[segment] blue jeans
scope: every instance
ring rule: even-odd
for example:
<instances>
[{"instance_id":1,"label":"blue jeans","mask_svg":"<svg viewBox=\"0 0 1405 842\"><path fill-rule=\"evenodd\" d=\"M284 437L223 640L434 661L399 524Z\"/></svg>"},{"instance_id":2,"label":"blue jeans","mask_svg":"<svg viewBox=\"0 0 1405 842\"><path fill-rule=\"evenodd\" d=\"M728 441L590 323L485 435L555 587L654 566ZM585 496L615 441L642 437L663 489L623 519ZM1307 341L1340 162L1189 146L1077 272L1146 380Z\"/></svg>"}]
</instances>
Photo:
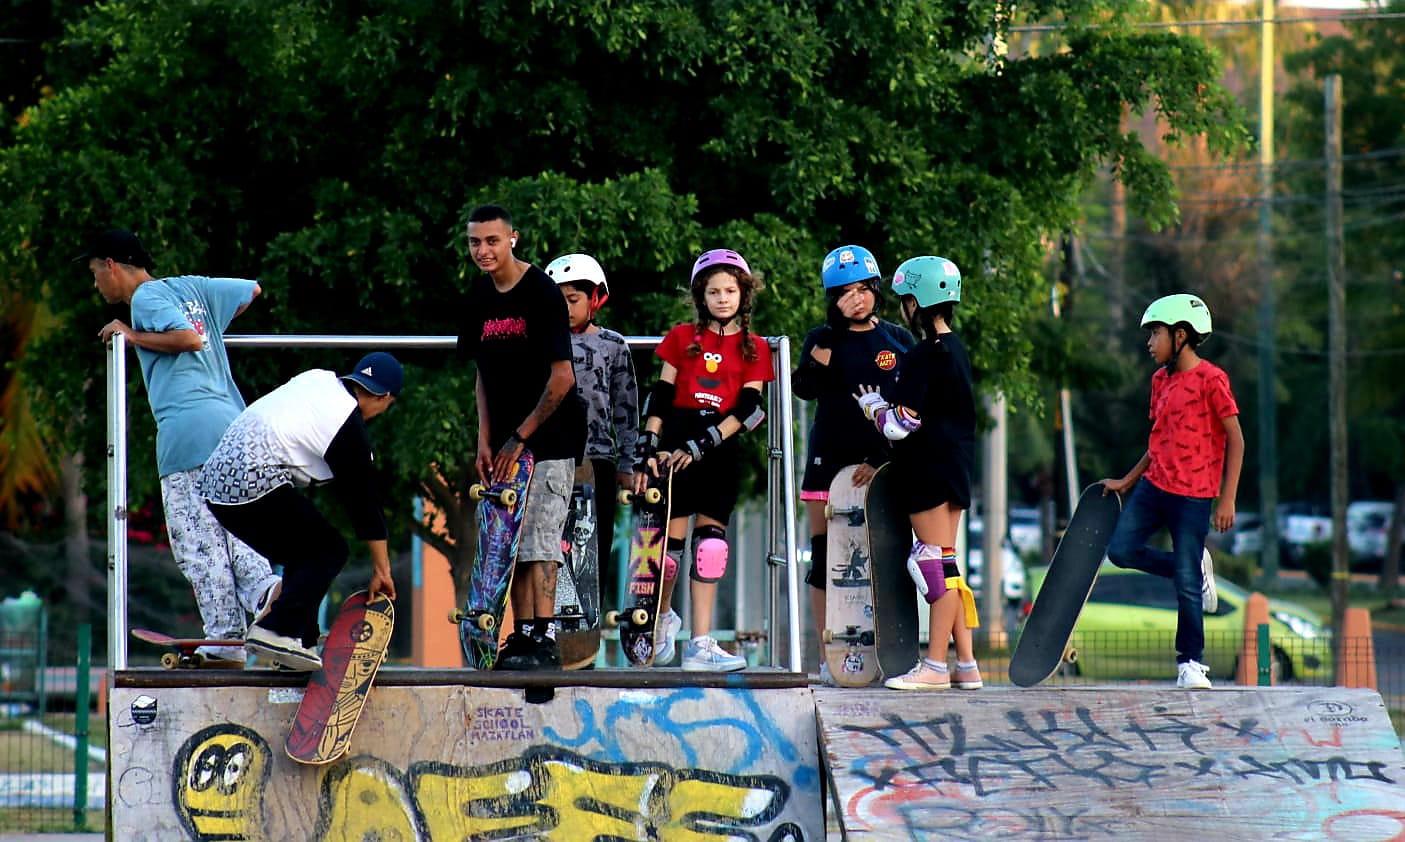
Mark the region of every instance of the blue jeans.
<instances>
[{"instance_id":1,"label":"blue jeans","mask_svg":"<svg viewBox=\"0 0 1405 842\"><path fill-rule=\"evenodd\" d=\"M1203 662L1204 641L1201 560L1209 528L1212 500L1205 498L1190 498L1165 492L1144 479L1137 483L1120 516L1108 548L1108 557L1117 566L1146 572L1172 580L1177 591L1178 619L1175 641L1178 664L1191 660ZM1174 551L1168 552L1147 546L1147 540L1163 526L1170 534Z\"/></svg>"}]
</instances>

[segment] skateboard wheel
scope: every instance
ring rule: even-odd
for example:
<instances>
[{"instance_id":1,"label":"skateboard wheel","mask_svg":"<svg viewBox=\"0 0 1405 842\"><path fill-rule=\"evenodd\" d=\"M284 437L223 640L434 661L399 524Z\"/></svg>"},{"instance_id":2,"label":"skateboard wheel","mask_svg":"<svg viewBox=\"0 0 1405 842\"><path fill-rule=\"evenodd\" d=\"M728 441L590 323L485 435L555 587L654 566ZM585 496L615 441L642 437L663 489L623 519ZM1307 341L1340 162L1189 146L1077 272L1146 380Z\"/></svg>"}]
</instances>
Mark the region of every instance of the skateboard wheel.
<instances>
[{"instance_id":1,"label":"skateboard wheel","mask_svg":"<svg viewBox=\"0 0 1405 842\"><path fill-rule=\"evenodd\" d=\"M619 624L619 611L611 610L604 615L604 625L609 628L616 628Z\"/></svg>"},{"instance_id":2,"label":"skateboard wheel","mask_svg":"<svg viewBox=\"0 0 1405 842\"><path fill-rule=\"evenodd\" d=\"M174 653L166 653L161 656L160 662L164 669L173 669L179 666L180 662L179 656Z\"/></svg>"},{"instance_id":3,"label":"skateboard wheel","mask_svg":"<svg viewBox=\"0 0 1405 842\"><path fill-rule=\"evenodd\" d=\"M460 610L455 609L449 612L448 617L449 622L453 624L458 624L462 622L466 615Z\"/></svg>"},{"instance_id":4,"label":"skateboard wheel","mask_svg":"<svg viewBox=\"0 0 1405 842\"><path fill-rule=\"evenodd\" d=\"M470 486L469 493L470 499L476 502L480 501L485 498L486 486L476 483Z\"/></svg>"},{"instance_id":5,"label":"skateboard wheel","mask_svg":"<svg viewBox=\"0 0 1405 842\"><path fill-rule=\"evenodd\" d=\"M654 504L661 502L662 498L662 492L656 488L649 488L644 493L643 497L647 503Z\"/></svg>"},{"instance_id":6,"label":"skateboard wheel","mask_svg":"<svg viewBox=\"0 0 1405 842\"><path fill-rule=\"evenodd\" d=\"M834 508L832 504L827 503L824 506L824 518L827 520L832 519L834 515Z\"/></svg>"},{"instance_id":7,"label":"skateboard wheel","mask_svg":"<svg viewBox=\"0 0 1405 842\"><path fill-rule=\"evenodd\" d=\"M1064 654L1064 661L1069 664L1076 664L1078 660L1078 651L1074 648L1070 647Z\"/></svg>"},{"instance_id":8,"label":"skateboard wheel","mask_svg":"<svg viewBox=\"0 0 1405 842\"><path fill-rule=\"evenodd\" d=\"M480 614L476 621L477 627L482 631L488 632L493 630L496 626L496 620L491 614Z\"/></svg>"},{"instance_id":9,"label":"skateboard wheel","mask_svg":"<svg viewBox=\"0 0 1405 842\"><path fill-rule=\"evenodd\" d=\"M832 643L834 639L833 631L829 629L824 629L821 634L822 642L826 644Z\"/></svg>"},{"instance_id":10,"label":"skateboard wheel","mask_svg":"<svg viewBox=\"0 0 1405 842\"><path fill-rule=\"evenodd\" d=\"M617 502L622 505L628 505L632 504L634 496L632 492L628 490L622 489L618 491L616 496Z\"/></svg>"},{"instance_id":11,"label":"skateboard wheel","mask_svg":"<svg viewBox=\"0 0 1405 842\"><path fill-rule=\"evenodd\" d=\"M516 504L518 497L516 491L512 489L506 489L500 493L500 500L503 505L508 506L512 506Z\"/></svg>"},{"instance_id":12,"label":"skateboard wheel","mask_svg":"<svg viewBox=\"0 0 1405 842\"><path fill-rule=\"evenodd\" d=\"M631 622L636 626L642 627L647 625L649 621L649 612L644 609L637 608L632 611L630 615Z\"/></svg>"}]
</instances>

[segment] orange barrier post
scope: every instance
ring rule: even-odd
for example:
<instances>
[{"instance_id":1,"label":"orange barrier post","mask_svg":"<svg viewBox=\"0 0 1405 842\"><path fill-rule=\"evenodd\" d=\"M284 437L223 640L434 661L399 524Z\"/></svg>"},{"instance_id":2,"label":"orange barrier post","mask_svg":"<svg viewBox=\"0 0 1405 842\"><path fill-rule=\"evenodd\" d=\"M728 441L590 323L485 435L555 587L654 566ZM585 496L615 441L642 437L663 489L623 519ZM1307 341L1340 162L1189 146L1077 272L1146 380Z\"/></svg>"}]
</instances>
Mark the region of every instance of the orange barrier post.
<instances>
[{"instance_id":1,"label":"orange barrier post","mask_svg":"<svg viewBox=\"0 0 1405 842\"><path fill-rule=\"evenodd\" d=\"M1338 683L1341 687L1378 689L1370 614L1368 608L1347 608L1345 614L1339 655L1340 661L1337 665Z\"/></svg>"},{"instance_id":2,"label":"orange barrier post","mask_svg":"<svg viewBox=\"0 0 1405 842\"><path fill-rule=\"evenodd\" d=\"M456 607L455 587L448 560L443 554L426 542L421 541L412 584L413 613L412 634L412 661L415 666L458 669L464 666L456 625L449 622L449 615ZM424 501L424 516L433 528L443 530L443 516L428 501Z\"/></svg>"},{"instance_id":3,"label":"orange barrier post","mask_svg":"<svg viewBox=\"0 0 1405 842\"><path fill-rule=\"evenodd\" d=\"M1260 624L1267 624L1269 620L1268 598L1257 592L1251 594L1245 605L1244 629L1235 680L1238 685L1253 686L1258 685L1258 628Z\"/></svg>"}]
</instances>

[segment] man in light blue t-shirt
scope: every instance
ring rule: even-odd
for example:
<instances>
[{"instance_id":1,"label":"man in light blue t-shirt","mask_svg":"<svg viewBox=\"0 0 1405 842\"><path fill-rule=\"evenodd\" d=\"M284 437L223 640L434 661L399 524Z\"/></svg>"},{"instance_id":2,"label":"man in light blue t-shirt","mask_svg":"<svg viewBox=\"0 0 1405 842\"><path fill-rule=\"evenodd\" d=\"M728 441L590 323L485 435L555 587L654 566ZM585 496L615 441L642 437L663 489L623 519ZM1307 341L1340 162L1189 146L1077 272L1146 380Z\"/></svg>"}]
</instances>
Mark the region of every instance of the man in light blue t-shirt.
<instances>
[{"instance_id":1,"label":"man in light blue t-shirt","mask_svg":"<svg viewBox=\"0 0 1405 842\"><path fill-rule=\"evenodd\" d=\"M103 342L120 332L136 350L157 427L157 463L170 542L177 564L193 588L207 639L244 639L248 613L261 615L278 592L280 581L265 559L222 529L197 492L199 472L229 425L246 407L230 371L223 339L224 330L262 291L256 281L183 275L156 280L148 273L154 264L134 233L118 229L99 235L82 255L94 277L96 287L107 303L126 302L131 306L131 325L113 319L98 334ZM242 648L211 648L206 655L243 664Z\"/></svg>"}]
</instances>

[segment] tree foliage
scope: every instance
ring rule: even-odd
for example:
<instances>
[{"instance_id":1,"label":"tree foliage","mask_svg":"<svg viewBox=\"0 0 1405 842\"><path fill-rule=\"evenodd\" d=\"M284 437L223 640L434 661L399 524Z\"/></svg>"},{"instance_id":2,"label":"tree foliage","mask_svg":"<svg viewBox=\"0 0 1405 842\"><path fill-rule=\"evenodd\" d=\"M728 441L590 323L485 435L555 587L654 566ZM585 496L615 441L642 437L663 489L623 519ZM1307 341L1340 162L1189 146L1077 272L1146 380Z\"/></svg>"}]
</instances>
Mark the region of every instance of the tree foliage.
<instances>
[{"instance_id":1,"label":"tree foliage","mask_svg":"<svg viewBox=\"0 0 1405 842\"><path fill-rule=\"evenodd\" d=\"M1124 110L1156 113L1170 141L1201 135L1220 150L1243 137L1211 52L1197 39L1125 28L1122 2L1056 0L1019 5L1021 15L1070 21L1063 48L1009 59L991 54L1009 20L997 25L998 2L765 2L750 0L392 2L315 0L281 2L112 0L73 23L54 52L71 82L25 112L0 153L0 250L7 277L47 305L64 326L30 350L48 414L84 420L68 446L94 448L101 431L102 353L91 338L106 316L85 272L67 261L89 230L116 223L140 231L163 271L258 276L266 294L238 324L238 331L451 334L469 273L463 222L470 207L490 199L510 206L524 234L517 253L540 264L566 250L590 251L607 267L613 294L603 319L624 332L656 334L687 313L686 269L699 249L725 244L743 251L768 285L758 302L757 329L798 338L821 314L816 272L822 253L842 240L868 244L890 272L904 256L936 252L954 259L968 278L959 325L969 336L983 388L1030 395L1031 329L1041 302L1041 238L1076 223L1079 195L1101 166L1113 167L1148 218L1174 219L1166 168L1120 121ZM374 433L393 457L398 501L416 486L447 503L468 479L473 439L471 374L440 355L421 355L404 398ZM235 352L236 373L252 398L305 365L345 366L342 354ZM150 446L135 445L132 466L151 475ZM446 547L462 558L463 524L450 524ZM136 411L138 442L150 439L150 421Z\"/></svg>"}]
</instances>

